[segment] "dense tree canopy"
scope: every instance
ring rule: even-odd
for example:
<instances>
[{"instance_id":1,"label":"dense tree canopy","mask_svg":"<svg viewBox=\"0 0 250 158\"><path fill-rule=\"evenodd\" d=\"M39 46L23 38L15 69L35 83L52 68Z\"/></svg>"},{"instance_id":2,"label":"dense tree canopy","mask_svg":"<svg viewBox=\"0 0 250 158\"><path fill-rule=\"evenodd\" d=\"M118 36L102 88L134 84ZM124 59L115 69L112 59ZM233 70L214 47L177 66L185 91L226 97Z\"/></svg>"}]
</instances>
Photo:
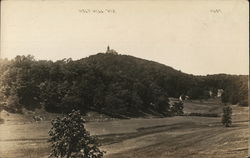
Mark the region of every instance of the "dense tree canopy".
<instances>
[{"instance_id":1,"label":"dense tree canopy","mask_svg":"<svg viewBox=\"0 0 250 158\"><path fill-rule=\"evenodd\" d=\"M196 76L183 73L165 65L125 55L120 55L99 53L99 54L78 60L66 59L56 61L36 60L31 56L18 56L11 61L5 60L0 61L0 72L1 77L0 84L0 95L1 103L5 105L17 108L24 107L29 109L33 109L39 107L45 107L46 110L52 112L68 112L74 109L78 109L82 112L86 112L90 110L107 114L114 117L131 116L137 116L146 113L156 113L166 116L171 115L171 109L169 105L168 97L178 97L181 95L187 95L192 99L205 99L209 98L209 91L212 91L215 97L218 89L223 89L224 91L222 98L223 102L247 104L247 86L248 76L227 75L223 74L203 76Z\"/></svg>"}]
</instances>

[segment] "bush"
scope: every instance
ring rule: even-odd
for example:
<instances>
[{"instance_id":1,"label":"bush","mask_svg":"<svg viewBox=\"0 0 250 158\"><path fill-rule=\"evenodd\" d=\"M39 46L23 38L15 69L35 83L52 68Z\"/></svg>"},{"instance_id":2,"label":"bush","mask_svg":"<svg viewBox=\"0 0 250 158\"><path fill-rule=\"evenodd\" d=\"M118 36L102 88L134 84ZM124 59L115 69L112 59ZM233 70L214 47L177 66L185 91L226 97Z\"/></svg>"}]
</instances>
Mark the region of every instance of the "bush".
<instances>
[{"instance_id":1,"label":"bush","mask_svg":"<svg viewBox=\"0 0 250 158\"><path fill-rule=\"evenodd\" d=\"M180 102L174 102L173 106L171 107L171 111L174 116L179 116L184 114L183 110L184 106L183 108L183 102L179 101Z\"/></svg>"},{"instance_id":2,"label":"bush","mask_svg":"<svg viewBox=\"0 0 250 158\"><path fill-rule=\"evenodd\" d=\"M94 136L90 136L89 132L85 129L84 125L85 121L84 120L81 116L80 111L74 111L74 110L65 117L61 118L57 118L54 120L52 120L52 127L50 131L49 132L50 137L49 142L51 142L52 149L49 157L52 158L65 158L63 157L70 158L102 158L104 154L104 152L99 149L100 144L98 142L97 138Z\"/></svg>"},{"instance_id":3,"label":"bush","mask_svg":"<svg viewBox=\"0 0 250 158\"><path fill-rule=\"evenodd\" d=\"M232 122L232 117L231 119L232 112L232 108L229 106L224 106L223 108L222 123L225 127L227 127L231 126Z\"/></svg>"}]
</instances>

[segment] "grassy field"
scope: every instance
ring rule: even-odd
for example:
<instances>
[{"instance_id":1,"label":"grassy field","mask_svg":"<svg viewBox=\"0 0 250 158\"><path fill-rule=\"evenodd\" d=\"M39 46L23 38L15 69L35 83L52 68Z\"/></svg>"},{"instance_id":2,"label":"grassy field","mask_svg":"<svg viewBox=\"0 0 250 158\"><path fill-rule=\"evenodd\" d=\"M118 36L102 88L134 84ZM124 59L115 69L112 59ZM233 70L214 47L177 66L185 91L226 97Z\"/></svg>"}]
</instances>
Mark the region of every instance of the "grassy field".
<instances>
[{"instance_id":1,"label":"grassy field","mask_svg":"<svg viewBox=\"0 0 250 158\"><path fill-rule=\"evenodd\" d=\"M108 119L101 121L97 119L86 123L86 128L93 134L98 135L102 143L101 148L106 151L105 158L194 158L242 158L247 156L248 142L249 135L248 124L249 119L247 107L241 107L233 105L233 126L227 129L221 125L221 117L180 116L165 118L156 118L152 117L121 120L113 119ZM49 156L49 145L47 142L48 135L47 133L50 128L50 120L57 115L39 112L28 112L24 115L18 114L12 114L2 111L0 117L5 120L0 124L0 158L44 158ZM185 113L215 113L220 115L222 106L218 101L212 100L208 101L185 101L184 108ZM43 121L36 122L32 120L32 115L39 115L44 117Z\"/></svg>"}]
</instances>

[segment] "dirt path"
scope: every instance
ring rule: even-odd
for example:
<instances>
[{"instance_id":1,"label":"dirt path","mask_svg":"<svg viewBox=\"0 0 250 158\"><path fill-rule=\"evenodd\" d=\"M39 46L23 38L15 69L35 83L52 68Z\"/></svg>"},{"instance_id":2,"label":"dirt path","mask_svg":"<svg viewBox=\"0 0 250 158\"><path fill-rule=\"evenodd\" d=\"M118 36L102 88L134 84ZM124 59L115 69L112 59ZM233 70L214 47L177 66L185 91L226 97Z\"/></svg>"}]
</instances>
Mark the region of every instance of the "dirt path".
<instances>
[{"instance_id":1,"label":"dirt path","mask_svg":"<svg viewBox=\"0 0 250 158\"><path fill-rule=\"evenodd\" d=\"M153 157L166 158L180 158L184 157L195 158L214 158L218 157L224 158L228 158L232 157L237 158L246 156L247 152L247 126L242 127L231 127L235 129L228 129L221 127L193 127L189 130L180 128L175 130L170 131L168 130L145 135L131 139L126 140L115 144L104 146L104 150L105 149L112 152L107 153L106 157L113 158L138 158L149 158Z\"/></svg>"}]
</instances>

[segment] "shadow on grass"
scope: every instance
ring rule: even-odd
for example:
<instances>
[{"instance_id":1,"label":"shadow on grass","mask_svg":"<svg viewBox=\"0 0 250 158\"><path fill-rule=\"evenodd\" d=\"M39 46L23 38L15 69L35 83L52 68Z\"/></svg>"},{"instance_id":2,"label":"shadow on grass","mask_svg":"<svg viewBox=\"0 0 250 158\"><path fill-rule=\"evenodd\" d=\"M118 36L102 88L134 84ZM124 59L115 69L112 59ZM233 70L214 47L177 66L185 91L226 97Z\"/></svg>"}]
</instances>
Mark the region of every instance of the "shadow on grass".
<instances>
[{"instance_id":1,"label":"shadow on grass","mask_svg":"<svg viewBox=\"0 0 250 158\"><path fill-rule=\"evenodd\" d=\"M36 148L25 148L21 149L23 156L25 156L27 158L37 158L48 157L50 151L49 147L45 147L39 148L40 147Z\"/></svg>"}]
</instances>

